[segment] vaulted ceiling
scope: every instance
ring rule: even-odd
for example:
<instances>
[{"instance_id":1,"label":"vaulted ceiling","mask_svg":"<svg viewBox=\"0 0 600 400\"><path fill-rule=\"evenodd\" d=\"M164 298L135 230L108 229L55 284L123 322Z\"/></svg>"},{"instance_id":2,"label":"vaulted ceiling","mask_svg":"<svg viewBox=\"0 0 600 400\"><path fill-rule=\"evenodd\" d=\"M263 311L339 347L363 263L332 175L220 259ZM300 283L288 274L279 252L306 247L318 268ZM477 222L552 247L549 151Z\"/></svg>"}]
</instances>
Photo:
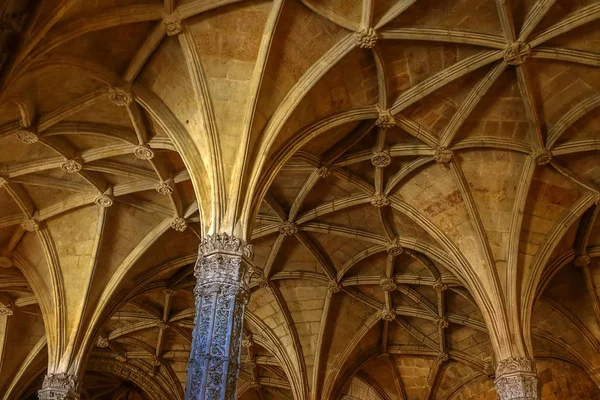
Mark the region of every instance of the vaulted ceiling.
<instances>
[{"instance_id":1,"label":"vaulted ceiling","mask_svg":"<svg viewBox=\"0 0 600 400\"><path fill-rule=\"evenodd\" d=\"M600 399L600 222L597 217L600 194L600 1L588 0L255 0L46 0L42 1L0 0L0 392L3 399L34 398L46 369L71 371L83 377L82 399L182 399L194 318L193 271L200 237L224 230L247 239L254 247L252 294L246 311L239 399L481 400L494 398L493 374L496 362L509 347L534 355L544 399Z\"/></svg>"}]
</instances>

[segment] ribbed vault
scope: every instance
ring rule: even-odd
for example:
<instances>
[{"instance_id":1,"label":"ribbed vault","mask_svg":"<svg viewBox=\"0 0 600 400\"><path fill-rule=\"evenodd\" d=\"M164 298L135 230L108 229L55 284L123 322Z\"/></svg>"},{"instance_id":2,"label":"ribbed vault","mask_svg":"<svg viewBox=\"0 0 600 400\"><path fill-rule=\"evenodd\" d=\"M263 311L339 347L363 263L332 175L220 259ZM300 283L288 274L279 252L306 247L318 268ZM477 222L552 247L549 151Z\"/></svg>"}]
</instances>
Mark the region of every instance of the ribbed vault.
<instances>
[{"instance_id":1,"label":"ribbed vault","mask_svg":"<svg viewBox=\"0 0 600 400\"><path fill-rule=\"evenodd\" d=\"M193 273L199 239L212 233L231 233L253 244L255 273L246 315L238 397L245 400L293 399L486 399L495 397L493 378L497 362L512 357L533 357L545 399L595 399L600 397L600 235L599 207L600 2L592 0L250 0L48 0L36 2L0 0L0 391L6 400L35 395L45 372L71 373L84 379L83 399L183 398L194 317Z\"/></svg>"}]
</instances>

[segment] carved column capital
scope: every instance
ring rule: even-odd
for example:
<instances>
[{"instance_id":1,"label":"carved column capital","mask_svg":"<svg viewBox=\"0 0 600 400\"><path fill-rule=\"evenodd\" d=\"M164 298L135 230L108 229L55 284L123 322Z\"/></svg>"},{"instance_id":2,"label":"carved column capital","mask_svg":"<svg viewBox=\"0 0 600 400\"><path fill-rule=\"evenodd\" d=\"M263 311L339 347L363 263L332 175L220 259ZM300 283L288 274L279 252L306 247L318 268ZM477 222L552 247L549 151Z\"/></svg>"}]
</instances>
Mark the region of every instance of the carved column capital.
<instances>
[{"instance_id":1,"label":"carved column capital","mask_svg":"<svg viewBox=\"0 0 600 400\"><path fill-rule=\"evenodd\" d=\"M538 388L539 384L534 362L530 359L525 357L512 357L501 361L497 364L495 384L500 400L539 400Z\"/></svg>"},{"instance_id":2,"label":"carved column capital","mask_svg":"<svg viewBox=\"0 0 600 400\"><path fill-rule=\"evenodd\" d=\"M42 386L42 389L38 391L38 398L41 400L79 400L80 396L78 392L80 384L75 375L60 373L55 374L51 373L45 376Z\"/></svg>"}]
</instances>

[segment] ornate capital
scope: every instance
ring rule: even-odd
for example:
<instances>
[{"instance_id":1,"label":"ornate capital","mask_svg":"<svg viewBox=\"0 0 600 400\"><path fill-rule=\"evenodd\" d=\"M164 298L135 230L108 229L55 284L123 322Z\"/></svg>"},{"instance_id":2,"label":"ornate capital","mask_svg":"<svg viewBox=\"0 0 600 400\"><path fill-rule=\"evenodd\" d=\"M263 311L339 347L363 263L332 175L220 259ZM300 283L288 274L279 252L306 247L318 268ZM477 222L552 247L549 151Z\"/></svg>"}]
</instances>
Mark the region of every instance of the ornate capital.
<instances>
[{"instance_id":1,"label":"ornate capital","mask_svg":"<svg viewBox=\"0 0 600 400\"><path fill-rule=\"evenodd\" d=\"M152 149L147 145L144 144L140 144L134 148L134 154L138 159L145 160L150 160L154 158L154 153Z\"/></svg>"},{"instance_id":2,"label":"ornate capital","mask_svg":"<svg viewBox=\"0 0 600 400\"><path fill-rule=\"evenodd\" d=\"M371 198L371 204L376 207L381 208L379 207L389 206L390 202L387 196L381 193L375 193Z\"/></svg>"},{"instance_id":3,"label":"ornate capital","mask_svg":"<svg viewBox=\"0 0 600 400\"><path fill-rule=\"evenodd\" d=\"M110 87L108 91L108 97L111 102L120 107L125 107L129 105L133 101L133 97L131 92L129 88Z\"/></svg>"},{"instance_id":4,"label":"ornate capital","mask_svg":"<svg viewBox=\"0 0 600 400\"><path fill-rule=\"evenodd\" d=\"M354 33L354 37L357 44L360 48L373 48L377 42L378 36L374 28L365 28L360 31Z\"/></svg>"},{"instance_id":5,"label":"ornate capital","mask_svg":"<svg viewBox=\"0 0 600 400\"><path fill-rule=\"evenodd\" d=\"M75 375L73 375L62 373L56 374L49 374L45 376L42 386L42 389L38 391L38 398L41 400L78 400L80 397L78 391L80 385Z\"/></svg>"},{"instance_id":6,"label":"ornate capital","mask_svg":"<svg viewBox=\"0 0 600 400\"><path fill-rule=\"evenodd\" d=\"M163 181L156 185L155 189L159 194L167 196L167 195L171 195L173 193L174 189L169 182Z\"/></svg>"},{"instance_id":7,"label":"ornate capital","mask_svg":"<svg viewBox=\"0 0 600 400\"><path fill-rule=\"evenodd\" d=\"M497 366L495 383L497 391L501 400L535 400L539 399L538 392L538 379L533 361L528 358L522 357L514 357L500 361Z\"/></svg>"},{"instance_id":8,"label":"ornate capital","mask_svg":"<svg viewBox=\"0 0 600 400\"><path fill-rule=\"evenodd\" d=\"M400 242L399 238L397 238L388 245L387 250L388 254L393 257L396 257L402 254L404 250Z\"/></svg>"},{"instance_id":9,"label":"ornate capital","mask_svg":"<svg viewBox=\"0 0 600 400\"><path fill-rule=\"evenodd\" d=\"M397 284L396 284L394 279L392 278L382 278L380 281L380 287L382 291L387 292L391 292L396 290L397 288Z\"/></svg>"},{"instance_id":10,"label":"ornate capital","mask_svg":"<svg viewBox=\"0 0 600 400\"><path fill-rule=\"evenodd\" d=\"M453 151L452 150L445 147L439 147L435 152L433 157L436 162L445 164L451 161L453 155Z\"/></svg>"},{"instance_id":11,"label":"ornate capital","mask_svg":"<svg viewBox=\"0 0 600 400\"><path fill-rule=\"evenodd\" d=\"M168 36L173 36L179 34L182 30L182 25L181 18L178 12L175 12L169 15L168 15L163 18L162 24L165 31Z\"/></svg>"},{"instance_id":12,"label":"ornate capital","mask_svg":"<svg viewBox=\"0 0 600 400\"><path fill-rule=\"evenodd\" d=\"M537 165L540 166L545 165L551 162L552 158L552 154L549 150L545 149L540 151L539 151L534 154L534 158Z\"/></svg>"},{"instance_id":13,"label":"ornate capital","mask_svg":"<svg viewBox=\"0 0 600 400\"><path fill-rule=\"evenodd\" d=\"M199 246L199 253L202 255L208 255L208 254L221 251L229 253L237 253L251 259L253 256L253 252L252 245L248 244L244 241L232 235L228 235L227 233L221 234L206 235Z\"/></svg>"},{"instance_id":14,"label":"ornate capital","mask_svg":"<svg viewBox=\"0 0 600 400\"><path fill-rule=\"evenodd\" d=\"M384 168L390 165L391 163L391 156L389 150L385 150L372 154L371 161L372 165L378 168Z\"/></svg>"},{"instance_id":15,"label":"ornate capital","mask_svg":"<svg viewBox=\"0 0 600 400\"><path fill-rule=\"evenodd\" d=\"M531 48L530 44L517 41L513 43L508 45L504 52L503 56L506 63L510 65L519 65L523 63L531 54Z\"/></svg>"},{"instance_id":16,"label":"ornate capital","mask_svg":"<svg viewBox=\"0 0 600 400\"><path fill-rule=\"evenodd\" d=\"M284 221L279 227L279 232L284 236L290 236L296 234L298 231L297 224L291 221Z\"/></svg>"},{"instance_id":17,"label":"ornate capital","mask_svg":"<svg viewBox=\"0 0 600 400\"><path fill-rule=\"evenodd\" d=\"M384 308L381 315L382 319L386 321L394 321L396 317L396 313L395 309L390 309Z\"/></svg>"},{"instance_id":18,"label":"ornate capital","mask_svg":"<svg viewBox=\"0 0 600 400\"><path fill-rule=\"evenodd\" d=\"M95 197L94 202L96 205L107 208L113 205L113 200L111 196L104 194L100 194Z\"/></svg>"},{"instance_id":19,"label":"ornate capital","mask_svg":"<svg viewBox=\"0 0 600 400\"><path fill-rule=\"evenodd\" d=\"M64 172L71 173L75 173L79 172L82 168L82 165L78 160L74 159L68 159L61 163L60 167Z\"/></svg>"},{"instance_id":20,"label":"ornate capital","mask_svg":"<svg viewBox=\"0 0 600 400\"><path fill-rule=\"evenodd\" d=\"M22 126L16 133L17 138L22 142L26 144L33 144L38 142L39 140L39 135L36 128L34 127L24 127Z\"/></svg>"},{"instance_id":21,"label":"ornate capital","mask_svg":"<svg viewBox=\"0 0 600 400\"><path fill-rule=\"evenodd\" d=\"M376 125L380 128L391 128L395 126L395 118L389 109L385 110L379 109L379 116L377 120L376 121Z\"/></svg>"},{"instance_id":22,"label":"ornate capital","mask_svg":"<svg viewBox=\"0 0 600 400\"><path fill-rule=\"evenodd\" d=\"M186 231L187 227L188 227L186 219L178 216L178 217L173 218L170 225L172 229L176 230L177 231L182 232Z\"/></svg>"}]
</instances>

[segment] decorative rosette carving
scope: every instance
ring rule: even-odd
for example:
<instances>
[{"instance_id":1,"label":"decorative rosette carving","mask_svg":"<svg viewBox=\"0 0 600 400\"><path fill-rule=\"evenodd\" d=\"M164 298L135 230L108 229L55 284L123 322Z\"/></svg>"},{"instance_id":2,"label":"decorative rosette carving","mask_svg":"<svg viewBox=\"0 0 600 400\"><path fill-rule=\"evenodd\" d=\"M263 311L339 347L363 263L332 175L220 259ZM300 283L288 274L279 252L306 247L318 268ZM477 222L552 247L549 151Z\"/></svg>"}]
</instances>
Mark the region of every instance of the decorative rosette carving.
<instances>
[{"instance_id":1,"label":"decorative rosette carving","mask_svg":"<svg viewBox=\"0 0 600 400\"><path fill-rule=\"evenodd\" d=\"M22 126L16 133L17 138L22 142L26 144L33 144L38 142L39 140L39 135L37 131L34 127L24 127Z\"/></svg>"},{"instance_id":2,"label":"decorative rosette carving","mask_svg":"<svg viewBox=\"0 0 600 400\"><path fill-rule=\"evenodd\" d=\"M142 144L137 146L134 149L134 154L138 159L145 160L150 160L154 158L154 152L148 145Z\"/></svg>"},{"instance_id":3,"label":"decorative rosette carving","mask_svg":"<svg viewBox=\"0 0 600 400\"><path fill-rule=\"evenodd\" d=\"M167 196L172 194L174 190L174 189L169 182L164 181L156 185L155 189L159 194Z\"/></svg>"},{"instance_id":4,"label":"decorative rosette carving","mask_svg":"<svg viewBox=\"0 0 600 400\"><path fill-rule=\"evenodd\" d=\"M384 308L381 315L382 319L386 321L394 321L396 317L396 312L394 309L390 309Z\"/></svg>"},{"instance_id":5,"label":"decorative rosette carving","mask_svg":"<svg viewBox=\"0 0 600 400\"><path fill-rule=\"evenodd\" d=\"M40 223L39 218L36 213L36 215L34 215L30 218L26 218L22 221L21 226L24 230L30 232L34 232L39 231L40 227Z\"/></svg>"},{"instance_id":6,"label":"decorative rosette carving","mask_svg":"<svg viewBox=\"0 0 600 400\"><path fill-rule=\"evenodd\" d=\"M162 22L165 31L168 36L174 36L178 34L182 31L182 25L181 18L178 12L176 12L169 15L165 16Z\"/></svg>"},{"instance_id":7,"label":"decorative rosette carving","mask_svg":"<svg viewBox=\"0 0 600 400\"><path fill-rule=\"evenodd\" d=\"M75 159L68 159L61 163L60 167L64 172L71 173L76 173L82 170L82 165L80 162Z\"/></svg>"},{"instance_id":8,"label":"decorative rosette carving","mask_svg":"<svg viewBox=\"0 0 600 400\"><path fill-rule=\"evenodd\" d=\"M438 318L435 322L436 326L440 328L444 329L448 328L449 324L448 320L445 318Z\"/></svg>"},{"instance_id":9,"label":"decorative rosette carving","mask_svg":"<svg viewBox=\"0 0 600 400\"><path fill-rule=\"evenodd\" d=\"M364 48L369 49L374 47L377 41L378 36L374 28L366 28L354 33L354 37L357 44L360 48Z\"/></svg>"},{"instance_id":10,"label":"decorative rosette carving","mask_svg":"<svg viewBox=\"0 0 600 400\"><path fill-rule=\"evenodd\" d=\"M318 174L320 178L325 178L329 177L332 173L332 171L330 167L326 166L321 166L321 167L317 169L317 174Z\"/></svg>"},{"instance_id":11,"label":"decorative rosette carving","mask_svg":"<svg viewBox=\"0 0 600 400\"><path fill-rule=\"evenodd\" d=\"M447 290L448 286L447 285L443 283L441 279L439 279L435 281L432 287L433 287L433 289L439 292L446 290Z\"/></svg>"},{"instance_id":12,"label":"decorative rosette carving","mask_svg":"<svg viewBox=\"0 0 600 400\"><path fill-rule=\"evenodd\" d=\"M397 284L396 284L394 279L392 278L382 278L380 281L380 287L382 291L387 292L392 292L396 290L397 288Z\"/></svg>"},{"instance_id":13,"label":"decorative rosette carving","mask_svg":"<svg viewBox=\"0 0 600 400\"><path fill-rule=\"evenodd\" d=\"M390 202L387 196L381 193L375 193L371 198L371 204L376 207L381 208L379 207L389 206Z\"/></svg>"},{"instance_id":14,"label":"decorative rosette carving","mask_svg":"<svg viewBox=\"0 0 600 400\"><path fill-rule=\"evenodd\" d=\"M96 196L94 200L94 203L99 206L107 208L113 205L113 200L111 196L105 194L101 194L97 196Z\"/></svg>"},{"instance_id":15,"label":"decorative rosette carving","mask_svg":"<svg viewBox=\"0 0 600 400\"><path fill-rule=\"evenodd\" d=\"M538 166L542 166L547 164L551 162L552 158L552 154L549 150L545 149L535 153L534 156L535 161Z\"/></svg>"},{"instance_id":16,"label":"decorative rosette carving","mask_svg":"<svg viewBox=\"0 0 600 400\"><path fill-rule=\"evenodd\" d=\"M510 65L519 65L526 61L531 54L531 47L529 43L519 42L521 41L516 41L516 42L509 44L505 50L503 56L506 63Z\"/></svg>"},{"instance_id":17,"label":"decorative rosette carving","mask_svg":"<svg viewBox=\"0 0 600 400\"><path fill-rule=\"evenodd\" d=\"M450 162L452 158L453 154L452 150L445 147L439 147L435 152L433 157L436 162L444 164Z\"/></svg>"},{"instance_id":18,"label":"decorative rosette carving","mask_svg":"<svg viewBox=\"0 0 600 400\"><path fill-rule=\"evenodd\" d=\"M380 152L374 153L372 157L371 156L371 161L372 165L378 168L384 168L390 165L391 163L391 156L389 150L388 151L387 149Z\"/></svg>"},{"instance_id":19,"label":"decorative rosette carving","mask_svg":"<svg viewBox=\"0 0 600 400\"><path fill-rule=\"evenodd\" d=\"M12 316L14 313L12 304L6 304L0 303L0 315Z\"/></svg>"},{"instance_id":20,"label":"decorative rosette carving","mask_svg":"<svg viewBox=\"0 0 600 400\"><path fill-rule=\"evenodd\" d=\"M387 251L390 256L395 257L400 256L403 252L403 248L398 238L397 238L389 244L387 248Z\"/></svg>"},{"instance_id":21,"label":"decorative rosette carving","mask_svg":"<svg viewBox=\"0 0 600 400\"><path fill-rule=\"evenodd\" d=\"M589 255L585 254L581 254L575 258L574 263L576 266L580 267L584 267L589 265L591 261L591 259Z\"/></svg>"},{"instance_id":22,"label":"decorative rosette carving","mask_svg":"<svg viewBox=\"0 0 600 400\"><path fill-rule=\"evenodd\" d=\"M330 280L328 283L328 291L330 291L332 293L337 293L341 291L342 289L342 287L340 283L334 280Z\"/></svg>"},{"instance_id":23,"label":"decorative rosette carving","mask_svg":"<svg viewBox=\"0 0 600 400\"><path fill-rule=\"evenodd\" d=\"M389 109L385 110L379 109L379 116L377 120L376 121L376 126L387 129L391 128L395 126L395 118Z\"/></svg>"},{"instance_id":24,"label":"decorative rosette carving","mask_svg":"<svg viewBox=\"0 0 600 400\"><path fill-rule=\"evenodd\" d=\"M295 234L299 231L298 230L297 224L291 221L284 221L279 227L279 232L284 236L290 236Z\"/></svg>"},{"instance_id":25,"label":"decorative rosette carving","mask_svg":"<svg viewBox=\"0 0 600 400\"><path fill-rule=\"evenodd\" d=\"M129 105L133 101L133 97L131 91L127 88L114 87L110 87L108 91L108 97L111 102L120 107L125 107Z\"/></svg>"},{"instance_id":26,"label":"decorative rosette carving","mask_svg":"<svg viewBox=\"0 0 600 400\"><path fill-rule=\"evenodd\" d=\"M173 229L179 232L183 232L186 231L187 227L188 227L186 219L178 216L178 217L173 218L170 225L172 229Z\"/></svg>"},{"instance_id":27,"label":"decorative rosette carving","mask_svg":"<svg viewBox=\"0 0 600 400\"><path fill-rule=\"evenodd\" d=\"M105 348L109 347L109 340L107 336L103 335L99 335L97 339L97 344L96 342L97 347L101 348Z\"/></svg>"}]
</instances>

